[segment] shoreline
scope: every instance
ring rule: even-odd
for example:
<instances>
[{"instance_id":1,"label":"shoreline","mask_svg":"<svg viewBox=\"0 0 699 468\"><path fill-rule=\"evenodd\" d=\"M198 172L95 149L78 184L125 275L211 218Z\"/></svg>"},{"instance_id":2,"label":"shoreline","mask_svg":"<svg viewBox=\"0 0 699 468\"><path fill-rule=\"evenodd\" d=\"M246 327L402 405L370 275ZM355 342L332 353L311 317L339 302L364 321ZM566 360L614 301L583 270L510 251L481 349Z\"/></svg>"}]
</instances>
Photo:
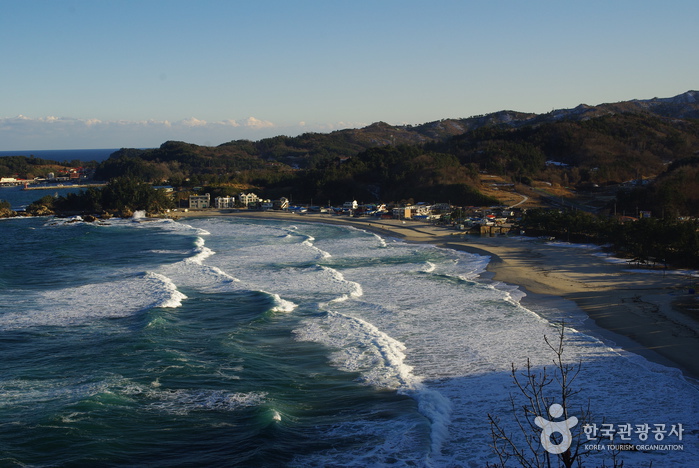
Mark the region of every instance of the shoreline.
<instances>
[{"instance_id":1,"label":"shoreline","mask_svg":"<svg viewBox=\"0 0 699 468\"><path fill-rule=\"evenodd\" d=\"M528 295L521 301L526 304L553 301L556 307L566 307L566 301L584 312L590 320L585 326L586 330L595 333L605 341L612 341L617 347L656 363L679 369L687 379L699 380L699 323L696 312L697 301L687 291L688 287L695 287L697 280L681 275L647 271L630 271L629 264L607 261L599 248L561 243L545 243L533 238L513 237L482 237L470 235L448 228L410 221L357 218L320 214L298 214L283 212L266 212L218 210L206 210L173 213L180 218L230 216L252 219L285 220L295 222L321 223L351 226L409 242L424 243L490 257L484 278L518 286ZM690 316L687 305L695 305Z\"/></svg>"}]
</instances>

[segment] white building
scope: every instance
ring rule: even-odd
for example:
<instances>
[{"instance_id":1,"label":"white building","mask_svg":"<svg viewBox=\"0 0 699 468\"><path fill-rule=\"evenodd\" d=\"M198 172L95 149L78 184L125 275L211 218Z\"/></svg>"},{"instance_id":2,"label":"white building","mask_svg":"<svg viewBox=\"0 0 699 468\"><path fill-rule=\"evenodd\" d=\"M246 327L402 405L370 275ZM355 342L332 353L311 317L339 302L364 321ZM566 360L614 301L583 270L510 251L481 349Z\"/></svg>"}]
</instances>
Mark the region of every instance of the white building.
<instances>
[{"instance_id":1,"label":"white building","mask_svg":"<svg viewBox=\"0 0 699 468\"><path fill-rule=\"evenodd\" d=\"M239 201L241 205L248 206L251 204L254 204L260 201L259 197L253 193L246 194L244 193L240 193L238 197L239 197Z\"/></svg>"},{"instance_id":2,"label":"white building","mask_svg":"<svg viewBox=\"0 0 699 468\"><path fill-rule=\"evenodd\" d=\"M215 205L217 209L225 209L234 208L235 206L235 197L216 197L215 200Z\"/></svg>"},{"instance_id":3,"label":"white building","mask_svg":"<svg viewBox=\"0 0 699 468\"><path fill-rule=\"evenodd\" d=\"M356 210L358 207L358 202L355 200L351 201L349 201L344 203L343 205L343 209Z\"/></svg>"},{"instance_id":4,"label":"white building","mask_svg":"<svg viewBox=\"0 0 699 468\"><path fill-rule=\"evenodd\" d=\"M190 209L202 209L210 207L210 194L206 193L208 194L202 195L191 195L189 198L189 205Z\"/></svg>"},{"instance_id":5,"label":"white building","mask_svg":"<svg viewBox=\"0 0 699 468\"><path fill-rule=\"evenodd\" d=\"M273 209L280 210L284 210L288 209L289 205L288 199L282 196L279 200L275 200L273 204Z\"/></svg>"},{"instance_id":6,"label":"white building","mask_svg":"<svg viewBox=\"0 0 699 468\"><path fill-rule=\"evenodd\" d=\"M431 214L432 210L432 206L424 204L419 204L411 207L412 215L413 217L418 216L428 216Z\"/></svg>"}]
</instances>

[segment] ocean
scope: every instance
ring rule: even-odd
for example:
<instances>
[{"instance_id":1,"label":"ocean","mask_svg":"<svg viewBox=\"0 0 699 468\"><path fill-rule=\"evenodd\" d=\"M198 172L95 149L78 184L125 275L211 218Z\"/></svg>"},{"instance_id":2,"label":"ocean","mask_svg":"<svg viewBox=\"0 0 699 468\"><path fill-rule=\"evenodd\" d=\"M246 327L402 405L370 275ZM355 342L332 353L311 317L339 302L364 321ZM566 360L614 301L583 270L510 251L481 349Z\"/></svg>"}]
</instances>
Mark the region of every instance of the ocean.
<instances>
[{"instance_id":1,"label":"ocean","mask_svg":"<svg viewBox=\"0 0 699 468\"><path fill-rule=\"evenodd\" d=\"M530 438L541 455L538 431L518 428L509 399L520 400L510 374L512 362L521 370L529 357L533 370L552 369L552 353L543 339L557 336L562 318L566 320L564 360L582 365L565 408L582 418L579 408L590 406L589 428L601 431L588 443L603 444L606 425L632 428L628 438L641 450L619 453L626 466L693 466L699 456L699 390L677 370L650 362L583 332L584 316L574 308L522 305L522 290L486 279L487 257L423 244L411 244L355 228L328 224L220 217L149 221L139 217L93 224L74 219L34 218L0 220L0 460L0 466L388 466L481 467L499 461L493 452L488 414L495 416L519 444ZM585 466L612 465L608 449L591 449ZM560 395L555 379L545 391L554 402Z\"/></svg>"},{"instance_id":2,"label":"ocean","mask_svg":"<svg viewBox=\"0 0 699 468\"><path fill-rule=\"evenodd\" d=\"M42 198L48 195L55 196L65 196L70 193L78 193L85 190L85 188L68 187L68 186L59 187L59 186L44 189L24 190L22 186L12 186L8 187L0 187L0 200L9 202L12 210L25 210L29 204Z\"/></svg>"}]
</instances>

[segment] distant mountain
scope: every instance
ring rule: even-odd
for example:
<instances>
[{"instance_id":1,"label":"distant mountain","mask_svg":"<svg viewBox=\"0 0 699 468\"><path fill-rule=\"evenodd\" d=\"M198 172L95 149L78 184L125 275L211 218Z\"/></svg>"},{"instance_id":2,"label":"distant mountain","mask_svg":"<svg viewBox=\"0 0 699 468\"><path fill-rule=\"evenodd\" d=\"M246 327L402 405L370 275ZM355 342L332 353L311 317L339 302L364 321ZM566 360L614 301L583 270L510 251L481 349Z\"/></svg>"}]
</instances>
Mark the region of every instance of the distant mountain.
<instances>
[{"instance_id":1,"label":"distant mountain","mask_svg":"<svg viewBox=\"0 0 699 468\"><path fill-rule=\"evenodd\" d=\"M657 98L561 109L544 114L525 113L507 110L463 119L447 119L416 125L393 126L381 121L359 129L348 129L325 133L306 133L295 137L281 136L254 141L239 140L212 147L172 141L150 150L121 149L98 167L96 177L105 180L124 175L181 186L217 186L235 189L254 189L270 197L293 193L298 199L339 200L356 198L396 200L413 197L444 199L472 204L482 198L471 189L480 187L483 171L513 182L528 184L537 181L579 189L617 184L634 179L652 179L666 173L676 161L687 161L674 176L665 178L668 193L673 194L690 181L699 151L699 107L696 90L670 98ZM688 212L693 199L677 204L677 212Z\"/></svg>"},{"instance_id":2,"label":"distant mountain","mask_svg":"<svg viewBox=\"0 0 699 468\"><path fill-rule=\"evenodd\" d=\"M306 133L295 137L279 136L256 141L236 140L214 147L206 147L180 142L167 142L158 149L150 150L127 150L128 155L139 154L141 158L152 161L180 161L184 166L185 172L200 165L196 158L210 159L203 165L222 174L231 170L251 169L271 164L281 164L292 169L312 169L329 160L339 158L344 160L370 148L392 145L420 145L443 142L454 137L467 134L483 128L514 129L566 121L584 121L608 115L634 113L665 118L686 119L699 118L699 104L695 90L670 98L655 98L648 100L637 100L593 106L582 104L572 109L560 109L544 114L525 113L507 110L467 118L439 120L418 125L391 125L384 122L377 122L363 128L338 130L330 133ZM125 154L124 150L114 153L113 158L122 158ZM106 171L103 176L111 176L115 171Z\"/></svg>"},{"instance_id":3,"label":"distant mountain","mask_svg":"<svg viewBox=\"0 0 699 468\"><path fill-rule=\"evenodd\" d=\"M682 94L668 98L656 98L645 100L635 100L612 103L606 103L593 106L582 104L570 109L558 109L546 114L522 114L523 118L515 118L510 121L511 127L518 127L565 120L574 121L586 120L606 115L626 113L646 113L668 118L689 119L699 118L699 91L688 91Z\"/></svg>"},{"instance_id":4,"label":"distant mountain","mask_svg":"<svg viewBox=\"0 0 699 468\"><path fill-rule=\"evenodd\" d=\"M410 145L444 141L455 136L462 135L484 127L507 128L518 128L562 121L583 121L607 115L633 113L655 115L666 118L685 119L699 119L699 91L689 91L674 97L601 104L594 106L583 104L571 109L560 109L544 114L527 113L505 110L483 115L459 119L449 118L417 125L404 125L394 126L380 121L363 128L339 130L326 134L312 133L294 137L278 137L262 140L253 144L259 148L259 156L300 167L314 167L318 161L333 157L347 157L369 148L390 145L406 144ZM224 146L237 146L238 142L232 141Z\"/></svg>"},{"instance_id":5,"label":"distant mountain","mask_svg":"<svg viewBox=\"0 0 699 468\"><path fill-rule=\"evenodd\" d=\"M647 100L635 100L624 103L618 103L615 107L621 111L643 111L659 115L664 117L689 119L690 118L699 118L699 91L688 91L688 92L669 98L655 98ZM615 104L609 104L610 107L614 108Z\"/></svg>"}]
</instances>

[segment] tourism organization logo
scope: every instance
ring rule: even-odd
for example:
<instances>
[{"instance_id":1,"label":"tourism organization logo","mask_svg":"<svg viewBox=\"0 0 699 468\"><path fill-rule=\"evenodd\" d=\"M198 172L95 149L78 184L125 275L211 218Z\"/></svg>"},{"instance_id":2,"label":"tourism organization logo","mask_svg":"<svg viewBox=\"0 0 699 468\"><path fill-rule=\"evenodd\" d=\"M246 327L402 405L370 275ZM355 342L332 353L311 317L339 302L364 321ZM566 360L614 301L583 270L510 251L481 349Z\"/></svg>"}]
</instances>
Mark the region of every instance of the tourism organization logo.
<instances>
[{"instance_id":1,"label":"tourism organization logo","mask_svg":"<svg viewBox=\"0 0 699 468\"><path fill-rule=\"evenodd\" d=\"M556 422L546 419L538 415L535 419L535 424L542 429L540 437L541 443L545 450L552 454L557 455L563 453L570 448L572 441L572 436L571 429L576 426L578 422L578 418L574 416L560 422ZM548 411L550 416L555 419L561 417L564 412L564 408L559 404L555 403L550 406ZM560 434L561 441L557 443L552 442L554 434Z\"/></svg>"},{"instance_id":2,"label":"tourism organization logo","mask_svg":"<svg viewBox=\"0 0 699 468\"><path fill-rule=\"evenodd\" d=\"M645 422L641 424L624 423L620 424L603 423L599 425L595 423L586 423L582 425L582 430L587 440L579 447L587 451L680 451L684 450L683 440L684 428L681 423L673 424L650 424ZM549 407L548 412L552 420L537 415L534 421L535 425L541 428L540 441L543 448L548 452L555 455L560 455L569 450L573 442L573 435L571 431L579 422L578 417L572 416L562 421L554 421L564 415L564 409L562 405L555 403Z\"/></svg>"}]
</instances>

